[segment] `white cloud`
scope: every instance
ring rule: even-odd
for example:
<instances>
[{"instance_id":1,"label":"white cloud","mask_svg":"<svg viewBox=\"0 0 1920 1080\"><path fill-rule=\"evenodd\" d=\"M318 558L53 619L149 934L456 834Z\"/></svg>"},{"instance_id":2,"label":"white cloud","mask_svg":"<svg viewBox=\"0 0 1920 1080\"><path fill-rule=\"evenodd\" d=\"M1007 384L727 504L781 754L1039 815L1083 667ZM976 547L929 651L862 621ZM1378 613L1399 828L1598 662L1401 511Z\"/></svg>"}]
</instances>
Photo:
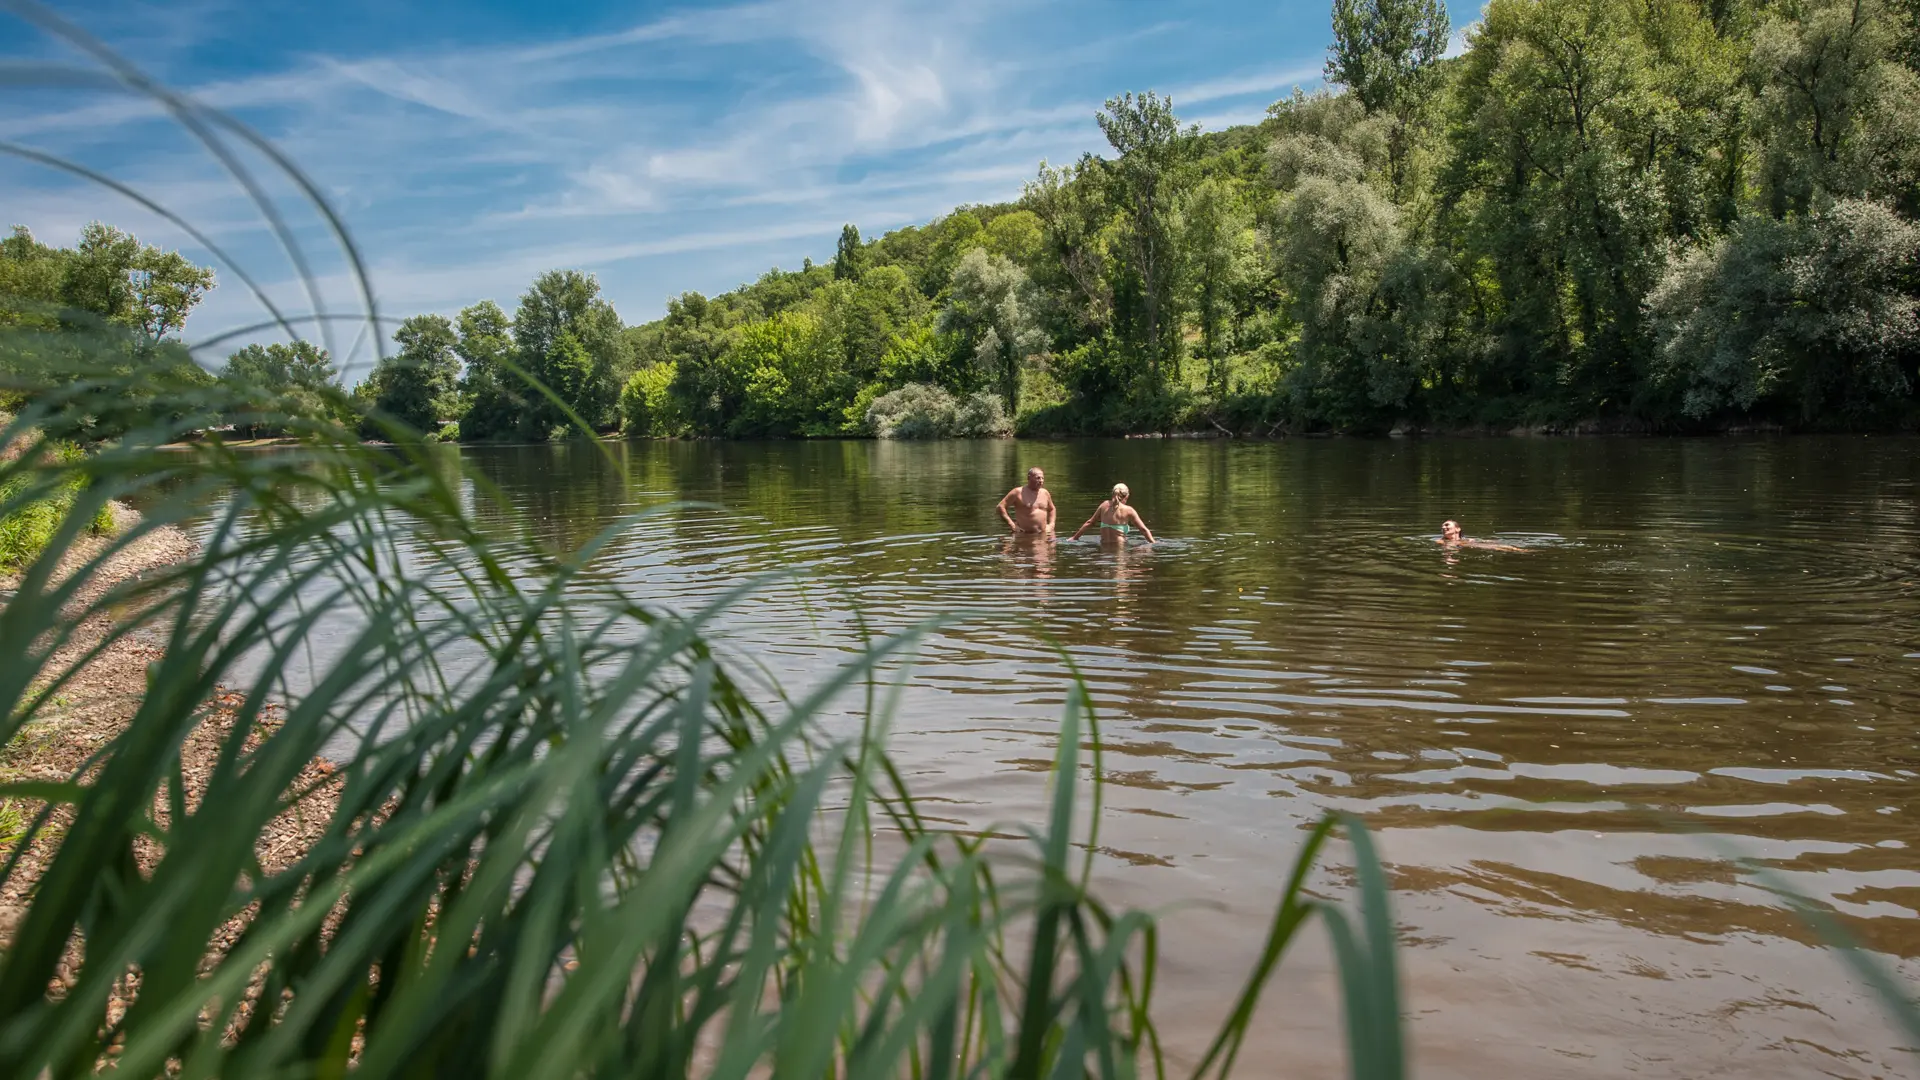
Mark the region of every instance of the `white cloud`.
<instances>
[{"instance_id":1,"label":"white cloud","mask_svg":"<svg viewBox=\"0 0 1920 1080\"><path fill-rule=\"evenodd\" d=\"M1267 94L1267 101L1289 92L1296 86L1316 84L1322 79L1322 68L1317 66L1298 66L1226 77L1172 90L1169 95L1177 106L1208 103L1234 98Z\"/></svg>"},{"instance_id":2,"label":"white cloud","mask_svg":"<svg viewBox=\"0 0 1920 1080\"><path fill-rule=\"evenodd\" d=\"M1195 27L1169 21L1137 26L1080 11L1041 36L1028 28L1057 9L1038 0L921 0L859 5L828 0L771 0L670 13L609 31L536 42L400 47L362 55L300 54L256 75L187 81L193 96L254 123L306 168L378 258L372 272L388 310L452 309L485 295L507 302L536 271L569 265L597 270L628 317L649 317L666 296L685 288L722 289L768 265L827 255L841 223L852 219L868 233L941 214L956 204L1013 197L1041 159L1066 160L1103 145L1091 118L1107 92L1155 82L1137 72ZM259 217L217 167L145 100L97 93L28 113L0 105L0 136L78 155L141 187L258 262L280 302L305 306ZM1253 53L1199 82L1172 81L1175 104L1209 126L1258 118L1267 97L1318 78L1318 64L1261 64ZM70 232L87 219L109 217L176 244L165 227L61 181L0 164L11 208L44 231ZM342 259L286 181L265 181L286 203L331 304L351 300ZM222 288L195 319L196 334L257 317L244 291Z\"/></svg>"}]
</instances>

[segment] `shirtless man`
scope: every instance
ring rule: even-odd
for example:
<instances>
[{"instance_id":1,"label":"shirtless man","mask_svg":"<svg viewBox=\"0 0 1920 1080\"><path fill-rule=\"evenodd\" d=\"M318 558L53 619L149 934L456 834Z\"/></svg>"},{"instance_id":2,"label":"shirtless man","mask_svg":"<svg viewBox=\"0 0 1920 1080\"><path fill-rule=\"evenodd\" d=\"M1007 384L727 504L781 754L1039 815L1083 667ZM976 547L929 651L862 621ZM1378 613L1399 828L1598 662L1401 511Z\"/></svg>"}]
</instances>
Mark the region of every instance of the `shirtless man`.
<instances>
[{"instance_id":1,"label":"shirtless man","mask_svg":"<svg viewBox=\"0 0 1920 1080\"><path fill-rule=\"evenodd\" d=\"M1055 507L1050 494L1044 487L1044 471L1037 466L1027 470L1025 485L1011 490L997 505L997 509L1014 534L1039 534L1051 537L1054 532Z\"/></svg>"},{"instance_id":2,"label":"shirtless man","mask_svg":"<svg viewBox=\"0 0 1920 1080\"><path fill-rule=\"evenodd\" d=\"M1446 520L1441 527L1442 534L1435 542L1445 547L1469 547L1488 550L1512 552L1523 552L1527 549L1513 545L1463 536L1459 525L1454 520Z\"/></svg>"}]
</instances>

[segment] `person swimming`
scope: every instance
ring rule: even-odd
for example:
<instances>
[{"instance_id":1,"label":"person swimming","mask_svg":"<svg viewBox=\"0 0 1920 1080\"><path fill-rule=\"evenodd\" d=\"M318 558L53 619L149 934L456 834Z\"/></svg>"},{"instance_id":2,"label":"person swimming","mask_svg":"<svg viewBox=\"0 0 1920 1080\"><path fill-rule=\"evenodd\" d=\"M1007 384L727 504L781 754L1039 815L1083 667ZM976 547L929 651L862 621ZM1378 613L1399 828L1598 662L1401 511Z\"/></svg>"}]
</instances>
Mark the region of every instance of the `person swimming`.
<instances>
[{"instance_id":1,"label":"person swimming","mask_svg":"<svg viewBox=\"0 0 1920 1080\"><path fill-rule=\"evenodd\" d=\"M1138 512L1128 504L1130 490L1126 484L1118 483L1113 486L1110 499L1103 501L1088 520L1079 527L1069 539L1076 540L1090 527L1098 524L1101 539L1115 538L1123 542L1136 528L1150 544L1155 542L1153 535Z\"/></svg>"},{"instance_id":2,"label":"person swimming","mask_svg":"<svg viewBox=\"0 0 1920 1080\"><path fill-rule=\"evenodd\" d=\"M1441 535L1435 542L1445 547L1469 547L1479 549L1512 552L1523 552L1528 550L1518 546L1463 536L1461 528L1458 523L1448 519L1441 524Z\"/></svg>"}]
</instances>

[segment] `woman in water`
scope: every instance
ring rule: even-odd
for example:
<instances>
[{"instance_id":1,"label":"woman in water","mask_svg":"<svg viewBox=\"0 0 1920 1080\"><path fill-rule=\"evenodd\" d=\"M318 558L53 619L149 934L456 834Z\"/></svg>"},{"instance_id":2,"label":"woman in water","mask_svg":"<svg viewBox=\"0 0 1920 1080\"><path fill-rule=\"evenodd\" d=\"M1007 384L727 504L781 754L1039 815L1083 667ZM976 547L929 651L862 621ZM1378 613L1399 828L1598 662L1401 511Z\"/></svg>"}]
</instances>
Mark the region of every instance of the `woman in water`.
<instances>
[{"instance_id":1,"label":"woman in water","mask_svg":"<svg viewBox=\"0 0 1920 1080\"><path fill-rule=\"evenodd\" d=\"M1124 542L1131 532L1138 530L1150 544L1154 542L1154 537L1136 510L1129 505L1130 491L1126 484L1117 482L1112 489L1111 499L1101 503L1094 513L1069 539L1077 540L1084 531L1097 523L1102 540L1112 537Z\"/></svg>"}]
</instances>

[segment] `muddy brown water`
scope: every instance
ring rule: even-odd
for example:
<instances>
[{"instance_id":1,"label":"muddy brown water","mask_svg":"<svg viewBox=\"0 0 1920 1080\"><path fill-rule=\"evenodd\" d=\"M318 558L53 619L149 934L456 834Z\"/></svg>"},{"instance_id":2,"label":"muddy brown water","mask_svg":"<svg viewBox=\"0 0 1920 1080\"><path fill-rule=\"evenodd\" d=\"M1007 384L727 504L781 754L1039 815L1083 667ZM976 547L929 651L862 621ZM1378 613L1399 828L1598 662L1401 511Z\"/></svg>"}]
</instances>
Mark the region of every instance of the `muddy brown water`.
<instances>
[{"instance_id":1,"label":"muddy brown water","mask_svg":"<svg viewBox=\"0 0 1920 1080\"><path fill-rule=\"evenodd\" d=\"M1884 438L1221 442L1217 441L684 443L463 450L547 543L573 547L630 512L690 501L622 528L599 565L648 602L689 609L754 573L772 577L719 624L730 655L796 687L822 678L872 634L951 614L919 650L892 744L933 813L962 827L1039 820L1071 663L1086 678L1103 727L1107 784L1097 874L1114 900L1169 909L1161 1016L1176 1060L1193 1055L1247 966L1302 828L1330 808L1365 816L1393 872L1416 1069L1423 1076L1893 1076L1920 1066L1876 1004L1773 891L1783 885L1814 900L1910 979L1920 975L1920 743L1920 441ZM1270 995L1242 1074L1327 1076L1341 1069L1338 1002L1326 952L1311 933ZM1060 543L1010 541L991 506L1037 463L1060 505ZM1163 542L1123 549L1064 539L1118 480ZM1445 551L1432 541L1445 517L1525 552Z\"/></svg>"}]
</instances>

